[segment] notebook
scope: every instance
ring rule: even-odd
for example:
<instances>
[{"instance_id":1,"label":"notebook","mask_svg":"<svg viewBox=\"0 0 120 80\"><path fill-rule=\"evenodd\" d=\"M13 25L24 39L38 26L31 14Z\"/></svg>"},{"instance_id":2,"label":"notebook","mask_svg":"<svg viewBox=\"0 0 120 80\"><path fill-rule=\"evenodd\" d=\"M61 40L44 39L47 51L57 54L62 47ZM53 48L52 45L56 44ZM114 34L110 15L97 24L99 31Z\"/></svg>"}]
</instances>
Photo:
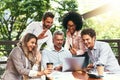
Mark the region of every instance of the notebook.
<instances>
[{"instance_id":1,"label":"notebook","mask_svg":"<svg viewBox=\"0 0 120 80\"><path fill-rule=\"evenodd\" d=\"M64 72L75 71L80 70L86 67L84 64L85 60L85 57L73 57L69 58L65 58L63 63L63 67L62 71Z\"/></svg>"}]
</instances>

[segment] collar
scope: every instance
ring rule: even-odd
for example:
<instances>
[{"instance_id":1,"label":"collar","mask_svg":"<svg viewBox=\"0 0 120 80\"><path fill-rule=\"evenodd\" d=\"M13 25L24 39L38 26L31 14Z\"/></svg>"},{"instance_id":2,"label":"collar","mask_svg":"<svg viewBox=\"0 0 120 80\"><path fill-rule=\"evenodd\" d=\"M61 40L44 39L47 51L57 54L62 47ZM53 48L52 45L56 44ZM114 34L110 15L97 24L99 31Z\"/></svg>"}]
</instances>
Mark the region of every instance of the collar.
<instances>
[{"instance_id":1,"label":"collar","mask_svg":"<svg viewBox=\"0 0 120 80\"><path fill-rule=\"evenodd\" d=\"M97 43L96 45L97 41L95 41L93 49L90 51L95 50L97 49ZM87 52L89 50L91 50L87 48Z\"/></svg>"},{"instance_id":2,"label":"collar","mask_svg":"<svg viewBox=\"0 0 120 80\"><path fill-rule=\"evenodd\" d=\"M65 50L64 49L62 46L61 50L57 51L56 51L54 47L52 47L52 51L60 52Z\"/></svg>"}]
</instances>

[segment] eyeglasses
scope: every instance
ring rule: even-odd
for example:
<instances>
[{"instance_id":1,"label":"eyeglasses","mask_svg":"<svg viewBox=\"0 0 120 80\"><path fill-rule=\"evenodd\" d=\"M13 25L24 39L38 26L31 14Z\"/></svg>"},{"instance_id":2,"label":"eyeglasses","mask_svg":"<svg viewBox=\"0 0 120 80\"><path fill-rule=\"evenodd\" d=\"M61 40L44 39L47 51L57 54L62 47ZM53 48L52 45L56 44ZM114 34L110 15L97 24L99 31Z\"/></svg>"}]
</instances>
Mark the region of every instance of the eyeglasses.
<instances>
[{"instance_id":1,"label":"eyeglasses","mask_svg":"<svg viewBox=\"0 0 120 80\"><path fill-rule=\"evenodd\" d=\"M76 27L76 25L72 24L74 25L67 25L67 28Z\"/></svg>"}]
</instances>

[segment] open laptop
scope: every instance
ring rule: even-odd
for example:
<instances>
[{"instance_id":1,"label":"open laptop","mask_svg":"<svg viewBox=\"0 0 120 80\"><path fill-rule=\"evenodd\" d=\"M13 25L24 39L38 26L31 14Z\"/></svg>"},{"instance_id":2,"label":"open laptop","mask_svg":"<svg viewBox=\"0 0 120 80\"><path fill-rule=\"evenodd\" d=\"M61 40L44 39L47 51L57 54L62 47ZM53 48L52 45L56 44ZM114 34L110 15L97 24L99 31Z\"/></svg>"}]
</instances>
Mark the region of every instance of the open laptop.
<instances>
[{"instance_id":1,"label":"open laptop","mask_svg":"<svg viewBox=\"0 0 120 80\"><path fill-rule=\"evenodd\" d=\"M62 71L67 72L71 71L75 71L80 70L86 67L84 64L85 60L85 57L73 57L69 58L65 58L65 59L63 63L63 67Z\"/></svg>"}]
</instances>

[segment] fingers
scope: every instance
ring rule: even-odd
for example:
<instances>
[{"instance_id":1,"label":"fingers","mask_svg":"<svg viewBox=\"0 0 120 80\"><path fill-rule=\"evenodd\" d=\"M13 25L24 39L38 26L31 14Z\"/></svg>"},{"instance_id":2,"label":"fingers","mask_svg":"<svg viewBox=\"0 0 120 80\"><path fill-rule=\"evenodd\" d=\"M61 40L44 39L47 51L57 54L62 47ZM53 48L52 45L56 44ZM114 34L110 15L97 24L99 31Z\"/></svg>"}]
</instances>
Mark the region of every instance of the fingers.
<instances>
[{"instance_id":1,"label":"fingers","mask_svg":"<svg viewBox=\"0 0 120 80\"><path fill-rule=\"evenodd\" d=\"M43 30L41 34L44 35L46 33L48 29L47 28Z\"/></svg>"},{"instance_id":2,"label":"fingers","mask_svg":"<svg viewBox=\"0 0 120 80\"><path fill-rule=\"evenodd\" d=\"M73 48L71 48L69 49L72 54L75 55L76 54L76 50Z\"/></svg>"},{"instance_id":3,"label":"fingers","mask_svg":"<svg viewBox=\"0 0 120 80\"><path fill-rule=\"evenodd\" d=\"M58 71L62 71L62 66L57 66L59 67L55 67L54 70Z\"/></svg>"},{"instance_id":4,"label":"fingers","mask_svg":"<svg viewBox=\"0 0 120 80\"><path fill-rule=\"evenodd\" d=\"M46 33L48 29L46 28L39 34L38 39L42 39L48 36L49 35L45 35L45 33Z\"/></svg>"},{"instance_id":5,"label":"fingers","mask_svg":"<svg viewBox=\"0 0 120 80\"><path fill-rule=\"evenodd\" d=\"M90 64L86 67L89 68L94 68L93 64Z\"/></svg>"},{"instance_id":6,"label":"fingers","mask_svg":"<svg viewBox=\"0 0 120 80\"><path fill-rule=\"evenodd\" d=\"M53 71L51 69L48 69L44 70L45 75L49 74Z\"/></svg>"}]
</instances>

